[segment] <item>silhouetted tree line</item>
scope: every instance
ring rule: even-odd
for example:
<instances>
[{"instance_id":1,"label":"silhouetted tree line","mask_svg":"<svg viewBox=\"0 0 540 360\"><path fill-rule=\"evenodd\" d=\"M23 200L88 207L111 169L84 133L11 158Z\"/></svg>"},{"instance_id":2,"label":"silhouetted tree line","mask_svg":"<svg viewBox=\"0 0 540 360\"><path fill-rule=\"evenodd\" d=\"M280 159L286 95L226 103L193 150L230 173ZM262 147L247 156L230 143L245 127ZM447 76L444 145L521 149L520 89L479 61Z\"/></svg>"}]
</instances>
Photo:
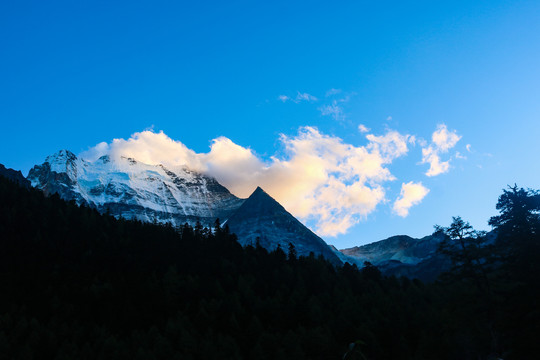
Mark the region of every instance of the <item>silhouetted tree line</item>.
<instances>
[{"instance_id":1,"label":"silhouetted tree line","mask_svg":"<svg viewBox=\"0 0 540 360\"><path fill-rule=\"evenodd\" d=\"M436 226L436 230L444 233L448 236L440 245L440 252L449 256L453 266L450 272L442 274L438 285L445 286L455 299L447 303L459 310L459 319L469 316L478 320L478 334L483 334L489 354L492 358L525 359L540 358L540 268L540 192L515 185L505 189L499 198L496 207L500 214L490 218L489 223L493 228L492 234L474 230L470 224L459 217L454 217L450 227Z\"/></svg>"},{"instance_id":2,"label":"silhouetted tree line","mask_svg":"<svg viewBox=\"0 0 540 360\"><path fill-rule=\"evenodd\" d=\"M217 222L213 228L185 225L179 228L118 219L62 200L57 196L46 197L34 189L26 189L0 177L0 359L385 359L476 359L504 353L507 358L520 359L528 351L537 351L539 330L538 209L514 214L502 204L500 216L491 220L498 233L496 243L475 245L482 236L464 232L462 249L452 247L454 238L449 232L447 251L454 261L454 269L440 281L430 284L405 278L385 277L371 264L361 269L347 264L338 269L319 256L298 257L294 246L269 252L257 244L243 248L238 243L235 236ZM516 187L505 192L501 198L522 190ZM526 198L538 196L534 192L523 190Z\"/></svg>"}]
</instances>

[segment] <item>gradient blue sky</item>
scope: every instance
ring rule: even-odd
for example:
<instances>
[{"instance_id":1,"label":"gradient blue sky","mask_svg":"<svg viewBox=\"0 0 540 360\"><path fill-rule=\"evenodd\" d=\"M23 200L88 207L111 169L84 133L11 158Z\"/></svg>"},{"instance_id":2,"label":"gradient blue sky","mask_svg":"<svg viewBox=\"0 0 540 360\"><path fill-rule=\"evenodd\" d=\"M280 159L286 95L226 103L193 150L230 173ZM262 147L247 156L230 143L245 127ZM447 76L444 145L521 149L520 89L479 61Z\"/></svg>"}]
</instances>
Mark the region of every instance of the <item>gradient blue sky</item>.
<instances>
[{"instance_id":1,"label":"gradient blue sky","mask_svg":"<svg viewBox=\"0 0 540 360\"><path fill-rule=\"evenodd\" d=\"M199 152L208 152L211 140L223 136L254 151L263 161L283 151L279 135L295 136L301 126L314 126L321 132L355 146L367 145L366 136L357 130L362 123L378 136L391 129L429 141L437 126L443 123L462 138L443 160L451 159L449 173L427 178L420 145L410 146L407 156L395 160L388 168L398 180L384 184L387 201L345 234L324 239L342 249L398 234L417 236L431 234L434 224L448 225L453 215L460 215L478 229L487 229L487 219L494 214L497 197L508 183L540 189L540 2L536 1L333 1L204 2L142 1L117 2L103 1L4 1L0 6L0 163L26 172L48 155L64 148L80 153L103 141L122 138L151 127ZM400 192L401 182L420 182L431 191L404 219L392 212L391 205ZM344 114L338 119L322 113L321 108L347 96L349 101L338 103ZM318 101L279 101L280 94L295 98L299 92L314 95ZM325 96L330 89L341 89L340 95ZM455 158L456 150L467 159Z\"/></svg>"}]
</instances>

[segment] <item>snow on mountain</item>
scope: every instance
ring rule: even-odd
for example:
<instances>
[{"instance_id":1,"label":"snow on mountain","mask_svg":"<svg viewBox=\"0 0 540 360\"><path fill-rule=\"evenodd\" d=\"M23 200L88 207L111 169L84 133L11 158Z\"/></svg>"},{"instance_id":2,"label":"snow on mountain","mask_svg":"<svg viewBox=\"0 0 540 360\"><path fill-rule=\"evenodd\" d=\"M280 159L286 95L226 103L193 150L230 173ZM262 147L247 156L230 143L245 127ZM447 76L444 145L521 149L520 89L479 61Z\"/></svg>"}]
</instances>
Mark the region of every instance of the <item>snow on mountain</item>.
<instances>
[{"instance_id":1,"label":"snow on mountain","mask_svg":"<svg viewBox=\"0 0 540 360\"><path fill-rule=\"evenodd\" d=\"M321 255L335 264L348 262L362 267L365 261L369 261L388 275L415 277L431 281L448 266L448 261L435 252L442 238L434 235L416 239L406 236L396 236L366 245L340 250L331 247L284 209L280 204L258 187L247 200L237 198L213 178L184 167L168 168L162 165L151 165L142 163L132 158L103 156L92 162L85 160L66 150L62 150L46 158L43 164L34 166L27 177L33 186L42 190L48 195L58 193L63 199L72 200L118 217L176 225L181 225L187 222L193 225L197 220L206 225L212 225L216 218L220 218L237 236L242 245L259 243L270 251L279 246L286 252L290 242L294 245L298 254L306 256L313 252L316 256Z\"/></svg>"},{"instance_id":2,"label":"snow on mountain","mask_svg":"<svg viewBox=\"0 0 540 360\"><path fill-rule=\"evenodd\" d=\"M62 198L90 206L115 216L145 221L181 225L187 222L193 225L198 220L205 225L213 225L216 218L220 218L237 236L242 245L259 243L268 250L273 250L279 245L285 252L291 242L299 255L308 256L312 251L316 256L321 255L336 264L348 262L362 267L367 260L381 269L385 274L433 279L448 264L436 251L442 238L438 236L428 236L418 239L400 235L366 245L340 250L331 247L289 213L276 201L260 188L256 189L248 199L239 199L213 178L184 167L169 168L162 165L151 165L142 163L132 158L104 156L92 162L85 160L66 150L62 150L46 158L45 162L32 168L28 176L32 185L48 194L58 193Z\"/></svg>"},{"instance_id":3,"label":"snow on mountain","mask_svg":"<svg viewBox=\"0 0 540 360\"><path fill-rule=\"evenodd\" d=\"M299 255L308 255L312 251L316 256L322 255L334 263L342 263L325 242L303 225L259 187L247 200L237 198L213 178L193 171L185 167L168 168L162 165L148 165L131 158L114 158L104 156L92 162L85 160L66 150L63 150L46 158L45 162L31 169L28 178L33 186L42 190L48 195L58 193L63 199L74 200L79 204L84 204L115 216L145 221L181 225L187 222L193 225L198 220L204 225L213 225L216 218L220 218L223 223L227 223L232 232L236 233L241 244L245 245L253 243L260 237L260 244L269 250L274 250L279 244L285 252L290 242L294 244Z\"/></svg>"},{"instance_id":4,"label":"snow on mountain","mask_svg":"<svg viewBox=\"0 0 540 360\"><path fill-rule=\"evenodd\" d=\"M163 223L169 222L174 225L180 225L187 222L192 224L199 220L204 224L211 224L217 217L225 219L245 201L236 197L214 179L183 167L167 168L162 165L150 165L138 162L134 159L122 157L115 159L104 156L92 162L87 161L66 150L62 150L46 158L45 162L31 169L28 178L34 187L41 189L47 194L58 193L62 198L93 207L102 212L106 212L129 219L136 219L144 221Z\"/></svg>"}]
</instances>

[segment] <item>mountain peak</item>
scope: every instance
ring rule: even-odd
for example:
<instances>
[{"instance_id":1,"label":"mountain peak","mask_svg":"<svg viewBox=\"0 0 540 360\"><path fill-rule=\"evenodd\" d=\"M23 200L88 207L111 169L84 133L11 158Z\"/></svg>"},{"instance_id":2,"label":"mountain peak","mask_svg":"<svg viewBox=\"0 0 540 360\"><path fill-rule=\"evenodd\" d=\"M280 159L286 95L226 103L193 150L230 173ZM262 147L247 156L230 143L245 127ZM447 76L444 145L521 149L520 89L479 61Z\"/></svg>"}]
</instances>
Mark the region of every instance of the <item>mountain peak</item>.
<instances>
[{"instance_id":1,"label":"mountain peak","mask_svg":"<svg viewBox=\"0 0 540 360\"><path fill-rule=\"evenodd\" d=\"M78 159L75 154L68 150L63 149L49 156L45 160L50 166L53 171L60 172L65 172L68 164L72 164Z\"/></svg>"},{"instance_id":2,"label":"mountain peak","mask_svg":"<svg viewBox=\"0 0 540 360\"><path fill-rule=\"evenodd\" d=\"M259 186L257 186L257 187L252 193L249 197L267 197L275 201L272 197Z\"/></svg>"},{"instance_id":3,"label":"mountain peak","mask_svg":"<svg viewBox=\"0 0 540 360\"><path fill-rule=\"evenodd\" d=\"M68 159L73 160L77 158L77 156L72 152L68 150L64 149L58 151L52 155L48 156L47 159Z\"/></svg>"},{"instance_id":4,"label":"mountain peak","mask_svg":"<svg viewBox=\"0 0 540 360\"><path fill-rule=\"evenodd\" d=\"M30 171L28 178L34 186L49 194L58 193L62 198L93 207L99 211L126 218L152 222L170 223L174 225L181 225L187 222L194 224L198 219L206 225L212 224L217 217L225 219L244 202L232 194L215 180L201 173L177 169L169 170L163 166L147 164L130 157L113 157L105 155L94 161L88 162L67 150L62 150L46 158L43 164L34 166Z\"/></svg>"},{"instance_id":5,"label":"mountain peak","mask_svg":"<svg viewBox=\"0 0 540 360\"><path fill-rule=\"evenodd\" d=\"M286 250L290 243L294 245L299 255L307 256L312 252L316 255L322 255L333 263L339 264L340 261L331 249L324 241L305 226L292 215L280 204L259 186L231 217L227 222L231 232L236 233L241 244L245 245L254 244L258 241L260 245L271 251L279 246Z\"/></svg>"},{"instance_id":6,"label":"mountain peak","mask_svg":"<svg viewBox=\"0 0 540 360\"><path fill-rule=\"evenodd\" d=\"M257 216L272 216L282 214L286 214L291 217L296 221L297 221L292 215L288 213L286 209L277 201L273 198L260 187L258 186L251 195L247 198L242 206L236 211L244 211L247 213L244 215L253 214L257 214Z\"/></svg>"},{"instance_id":7,"label":"mountain peak","mask_svg":"<svg viewBox=\"0 0 540 360\"><path fill-rule=\"evenodd\" d=\"M253 244L259 239L262 246L273 251L278 246L286 250L290 243L294 245L299 255L307 256L311 253L321 255L336 264L341 263L330 247L320 238L299 221L259 186L253 192L247 200L240 199L233 195L214 178L183 167L169 169L162 165L152 165L143 163L129 157L122 157L114 160L108 157L102 157L93 162L88 162L67 150L62 150L47 158L44 164L35 166L29 173L29 179L33 185L48 194L58 193L62 198L93 207L102 212L107 211L115 216L146 221L169 222L174 225L181 225L187 222L195 223L198 219L206 224L212 224L216 218L227 221L231 231L237 234L239 241L242 245Z\"/></svg>"}]
</instances>

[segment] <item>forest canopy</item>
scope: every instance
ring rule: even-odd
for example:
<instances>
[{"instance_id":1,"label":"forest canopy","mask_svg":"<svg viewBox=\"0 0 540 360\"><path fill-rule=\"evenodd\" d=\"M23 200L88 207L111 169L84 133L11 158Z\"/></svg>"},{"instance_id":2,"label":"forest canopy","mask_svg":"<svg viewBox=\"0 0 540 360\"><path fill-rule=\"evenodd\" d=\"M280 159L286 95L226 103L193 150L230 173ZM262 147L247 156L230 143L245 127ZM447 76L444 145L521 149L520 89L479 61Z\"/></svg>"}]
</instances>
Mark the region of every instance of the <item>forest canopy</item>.
<instances>
[{"instance_id":1,"label":"forest canopy","mask_svg":"<svg viewBox=\"0 0 540 360\"><path fill-rule=\"evenodd\" d=\"M57 196L46 197L37 190L24 188L0 176L0 359L343 359L450 359L486 359L493 356L517 360L540 350L538 342L540 318L537 302L540 298L539 195L537 191L514 186L504 190L497 204L499 215L490 219L496 239L475 231L459 216L447 227L436 228L448 235L440 250L453 261L453 268L432 284L406 278L385 277L372 264L360 269L347 263L339 268L316 256L298 257L294 246L269 252L258 245L241 247L228 229L217 222L213 229L186 225L179 228L118 219L62 200Z\"/></svg>"}]
</instances>

